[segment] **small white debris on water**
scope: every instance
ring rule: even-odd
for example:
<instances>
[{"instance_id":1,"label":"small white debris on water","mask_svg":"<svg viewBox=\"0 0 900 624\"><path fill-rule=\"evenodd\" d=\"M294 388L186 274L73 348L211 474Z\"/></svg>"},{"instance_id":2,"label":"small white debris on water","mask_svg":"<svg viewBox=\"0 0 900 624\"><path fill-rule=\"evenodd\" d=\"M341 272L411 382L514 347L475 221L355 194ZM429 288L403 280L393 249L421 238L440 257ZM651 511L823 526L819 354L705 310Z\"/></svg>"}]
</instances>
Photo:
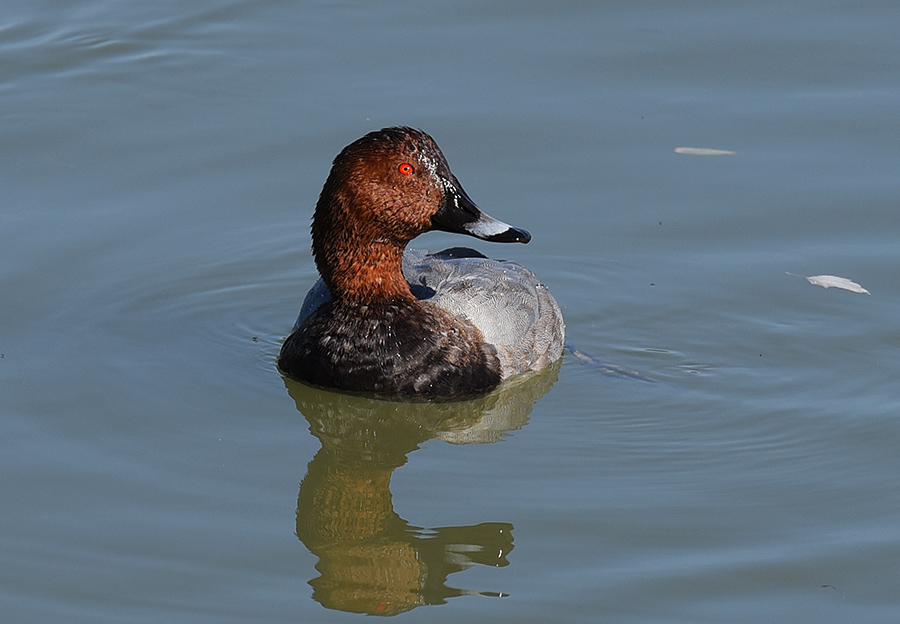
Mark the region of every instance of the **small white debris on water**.
<instances>
[{"instance_id":1,"label":"small white debris on water","mask_svg":"<svg viewBox=\"0 0 900 624\"><path fill-rule=\"evenodd\" d=\"M674 151L679 154L699 156L716 156L737 155L735 151L706 148L682 147L676 147Z\"/></svg>"},{"instance_id":2,"label":"small white debris on water","mask_svg":"<svg viewBox=\"0 0 900 624\"><path fill-rule=\"evenodd\" d=\"M846 278L830 275L804 276L786 272L786 274L797 277L801 277L807 280L810 284L820 286L824 288L837 288L847 290L851 292L870 295L871 293L860 285Z\"/></svg>"}]
</instances>

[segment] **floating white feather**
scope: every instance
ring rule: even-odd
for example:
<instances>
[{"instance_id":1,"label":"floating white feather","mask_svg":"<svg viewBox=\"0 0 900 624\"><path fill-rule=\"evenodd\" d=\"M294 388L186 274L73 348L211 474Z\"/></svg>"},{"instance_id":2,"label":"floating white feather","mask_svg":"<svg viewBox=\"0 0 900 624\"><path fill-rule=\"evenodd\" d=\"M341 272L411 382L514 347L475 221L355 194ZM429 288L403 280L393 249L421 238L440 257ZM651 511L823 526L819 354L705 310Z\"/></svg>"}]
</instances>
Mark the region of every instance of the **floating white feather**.
<instances>
[{"instance_id":1,"label":"floating white feather","mask_svg":"<svg viewBox=\"0 0 900 624\"><path fill-rule=\"evenodd\" d=\"M798 277L802 277L807 280L810 284L820 286L824 288L838 288L861 294L872 294L860 285L846 278L830 275L805 276L797 275L789 272L785 272L789 275Z\"/></svg>"},{"instance_id":2,"label":"floating white feather","mask_svg":"<svg viewBox=\"0 0 900 624\"><path fill-rule=\"evenodd\" d=\"M708 148L680 147L676 147L674 151L679 154L701 156L720 156L735 155L738 153L734 151Z\"/></svg>"}]
</instances>

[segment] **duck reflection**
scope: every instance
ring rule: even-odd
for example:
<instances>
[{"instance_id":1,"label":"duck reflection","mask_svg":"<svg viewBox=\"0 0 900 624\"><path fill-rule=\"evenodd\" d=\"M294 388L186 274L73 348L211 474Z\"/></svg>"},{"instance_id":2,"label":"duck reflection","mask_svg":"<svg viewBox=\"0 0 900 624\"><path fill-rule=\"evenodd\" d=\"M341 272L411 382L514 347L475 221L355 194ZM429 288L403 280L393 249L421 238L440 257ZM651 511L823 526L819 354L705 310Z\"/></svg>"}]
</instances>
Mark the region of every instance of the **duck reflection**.
<instances>
[{"instance_id":1,"label":"duck reflection","mask_svg":"<svg viewBox=\"0 0 900 624\"><path fill-rule=\"evenodd\" d=\"M507 554L513 549L512 524L500 522L488 522L467 526L424 528L412 525L395 513L389 484L393 471L406 463L407 455L425 441L436 438L455 444L494 442L525 425L535 402L556 382L560 362L546 369L510 380L490 394L474 401L437 404L388 402L331 393L285 379L286 388L322 445L310 463L299 490L296 521L297 536L319 560L316 568L320 576L310 581L314 599L329 609L380 615L395 615L425 604L441 604L451 597L470 594L501 596L500 592L455 589L446 584L448 576L477 564L498 567L508 566Z\"/></svg>"}]
</instances>

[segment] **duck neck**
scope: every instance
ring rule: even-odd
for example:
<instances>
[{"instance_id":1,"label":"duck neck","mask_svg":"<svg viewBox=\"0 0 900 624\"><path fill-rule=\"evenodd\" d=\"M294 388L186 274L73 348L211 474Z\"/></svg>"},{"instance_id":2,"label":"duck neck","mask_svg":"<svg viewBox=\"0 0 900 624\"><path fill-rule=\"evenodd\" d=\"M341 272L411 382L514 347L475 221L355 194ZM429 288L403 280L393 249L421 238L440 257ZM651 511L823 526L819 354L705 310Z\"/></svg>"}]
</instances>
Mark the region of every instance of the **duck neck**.
<instances>
[{"instance_id":1,"label":"duck neck","mask_svg":"<svg viewBox=\"0 0 900 624\"><path fill-rule=\"evenodd\" d=\"M415 300L402 273L402 262L403 248L389 242L374 242L349 250L329 250L324 253L329 257L320 262L320 255L316 255L317 265L322 276L328 286L335 301L340 302L362 304L370 304L378 302L409 301Z\"/></svg>"}]
</instances>

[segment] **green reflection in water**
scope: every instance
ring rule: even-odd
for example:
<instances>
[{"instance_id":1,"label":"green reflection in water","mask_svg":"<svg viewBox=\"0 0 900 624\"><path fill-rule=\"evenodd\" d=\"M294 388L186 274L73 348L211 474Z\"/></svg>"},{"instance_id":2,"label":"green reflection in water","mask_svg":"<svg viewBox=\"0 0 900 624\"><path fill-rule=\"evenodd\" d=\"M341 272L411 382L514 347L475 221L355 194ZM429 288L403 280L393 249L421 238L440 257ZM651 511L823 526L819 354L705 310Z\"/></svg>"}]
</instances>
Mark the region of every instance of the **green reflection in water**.
<instances>
[{"instance_id":1,"label":"green reflection in water","mask_svg":"<svg viewBox=\"0 0 900 624\"><path fill-rule=\"evenodd\" d=\"M395 615L425 604L443 604L447 598L472 594L499 596L503 593L455 589L446 584L447 576L477 564L501 567L508 565L507 554L513 549L512 524L499 522L425 529L411 524L395 513L389 484L393 471L406 463L407 455L425 441L437 438L453 444L490 443L525 425L536 401L557 381L560 361L547 369L508 380L495 391L476 400L453 403L398 403L332 393L285 379L286 388L322 445L310 463L299 490L296 523L298 537L319 560L316 568L320 575L310 581L314 599L329 609L380 615Z\"/></svg>"}]
</instances>

